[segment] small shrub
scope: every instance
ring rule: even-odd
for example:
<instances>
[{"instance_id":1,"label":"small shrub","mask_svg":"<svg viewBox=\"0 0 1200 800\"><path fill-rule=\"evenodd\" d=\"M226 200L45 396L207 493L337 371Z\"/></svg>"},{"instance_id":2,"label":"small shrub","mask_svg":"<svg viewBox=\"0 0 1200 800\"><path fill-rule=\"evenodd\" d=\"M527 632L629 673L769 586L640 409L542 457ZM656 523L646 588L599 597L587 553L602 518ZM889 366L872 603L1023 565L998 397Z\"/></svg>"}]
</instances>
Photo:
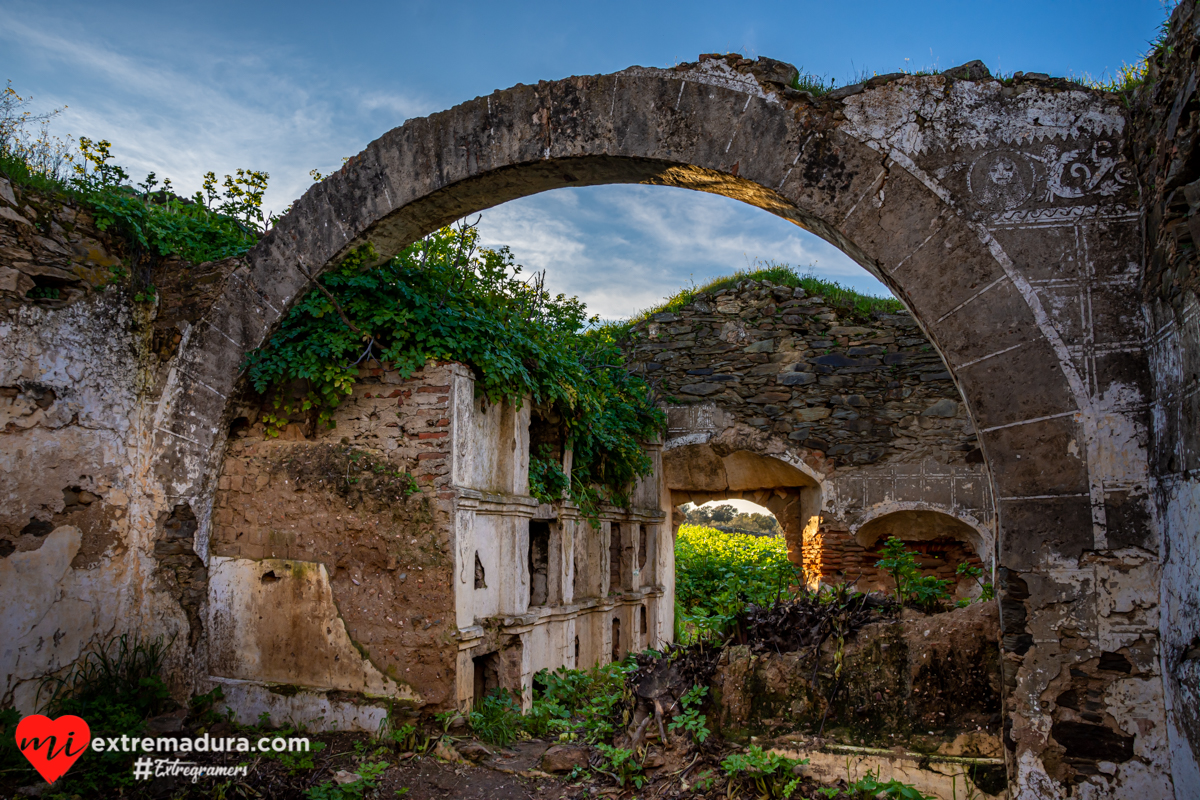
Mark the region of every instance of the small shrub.
<instances>
[{"instance_id":1,"label":"small shrub","mask_svg":"<svg viewBox=\"0 0 1200 800\"><path fill-rule=\"evenodd\" d=\"M345 784L339 784L333 780L328 780L307 790L304 796L310 800L360 800L368 790L375 790L381 775L390 766L385 762L361 763L355 770L355 774L359 775L361 779Z\"/></svg>"},{"instance_id":2,"label":"small shrub","mask_svg":"<svg viewBox=\"0 0 1200 800\"><path fill-rule=\"evenodd\" d=\"M708 691L707 687L696 685L687 691L679 700L683 711L672 720L668 725L670 731L682 730L693 737L697 743L702 743L710 736L710 731L705 724L706 720L700 710Z\"/></svg>"},{"instance_id":3,"label":"small shrub","mask_svg":"<svg viewBox=\"0 0 1200 800\"><path fill-rule=\"evenodd\" d=\"M933 576L921 576L919 567L916 560L916 552L907 549L902 541L894 537L890 537L880 551L882 556L876 563L877 567L891 575L896 586L896 598L901 604L908 603L928 613L939 610L950 596L949 589L953 582L949 579L939 579Z\"/></svg>"},{"instance_id":4,"label":"small shrub","mask_svg":"<svg viewBox=\"0 0 1200 800\"><path fill-rule=\"evenodd\" d=\"M971 577L980 586L981 592L978 600L981 602L989 601L995 597L994 585L990 582L984 581L984 570L978 567L974 567L969 564L964 562L957 567L956 574L960 576Z\"/></svg>"},{"instance_id":5,"label":"small shrub","mask_svg":"<svg viewBox=\"0 0 1200 800\"><path fill-rule=\"evenodd\" d=\"M392 746L399 752L417 752L424 749L427 742L422 743L415 724L408 723L387 732L383 738L386 743Z\"/></svg>"},{"instance_id":6,"label":"small shrub","mask_svg":"<svg viewBox=\"0 0 1200 800\"><path fill-rule=\"evenodd\" d=\"M764 751L757 745L751 745L745 753L735 753L728 756L721 763L722 768L731 782L738 781L750 782L754 785L760 797L780 799L789 798L801 782L801 778L793 776L793 768L809 763L807 759L793 759L773 753Z\"/></svg>"},{"instance_id":7,"label":"small shrub","mask_svg":"<svg viewBox=\"0 0 1200 800\"><path fill-rule=\"evenodd\" d=\"M918 576L911 579L906 586L905 595L908 602L927 613L933 613L941 609L944 603L950 596L950 586L955 582L950 579L939 579L933 576Z\"/></svg>"},{"instance_id":8,"label":"small shrub","mask_svg":"<svg viewBox=\"0 0 1200 800\"><path fill-rule=\"evenodd\" d=\"M278 761L290 774L314 769L316 754L326 749L327 745L321 742L310 742L308 751L298 750L294 752L272 750L261 753L261 757ZM297 732L292 727L272 732L268 738L286 738L294 736Z\"/></svg>"},{"instance_id":9,"label":"small shrub","mask_svg":"<svg viewBox=\"0 0 1200 800\"><path fill-rule=\"evenodd\" d=\"M564 497L570 486L570 481L560 463L549 456L549 448L543 444L537 455L531 455L529 469L529 494L543 503L554 503L559 501Z\"/></svg>"},{"instance_id":10,"label":"small shrub","mask_svg":"<svg viewBox=\"0 0 1200 800\"><path fill-rule=\"evenodd\" d=\"M525 729L534 736L558 735L566 740L581 737L590 742L608 741L620 725L619 713L630 693L625 683L627 676L637 668L636 662L630 658L587 670L573 670L562 667L552 672L545 670L538 673L534 682L541 688L536 688L531 713L525 717Z\"/></svg>"},{"instance_id":11,"label":"small shrub","mask_svg":"<svg viewBox=\"0 0 1200 800\"><path fill-rule=\"evenodd\" d=\"M627 749L615 747L602 743L596 743L596 748L605 757L606 772L623 788L630 785L637 789L641 788L646 781L641 764L635 759L632 751Z\"/></svg>"}]
</instances>

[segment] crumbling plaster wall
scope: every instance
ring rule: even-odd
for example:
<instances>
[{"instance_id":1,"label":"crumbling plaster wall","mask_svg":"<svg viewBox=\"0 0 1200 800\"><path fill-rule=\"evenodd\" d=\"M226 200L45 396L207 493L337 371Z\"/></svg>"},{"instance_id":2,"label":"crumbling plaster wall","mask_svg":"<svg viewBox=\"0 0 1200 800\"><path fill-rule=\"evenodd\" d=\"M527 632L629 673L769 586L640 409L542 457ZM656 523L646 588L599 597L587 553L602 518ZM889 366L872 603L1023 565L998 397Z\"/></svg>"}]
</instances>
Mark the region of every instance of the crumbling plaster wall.
<instances>
[{"instance_id":1,"label":"crumbling plaster wall","mask_svg":"<svg viewBox=\"0 0 1200 800\"><path fill-rule=\"evenodd\" d=\"M1200 11L1193 2L1182 2L1173 13L1164 47L1151 58L1146 83L1136 98L1132 147L1143 194L1147 255L1143 294L1149 333L1150 366L1153 375L1151 465L1162 536L1162 656L1166 682L1174 779L1179 796L1200 797L1200 299L1200 123L1200 69Z\"/></svg>"},{"instance_id":2,"label":"crumbling plaster wall","mask_svg":"<svg viewBox=\"0 0 1200 800\"><path fill-rule=\"evenodd\" d=\"M513 453L486 424L506 407L494 406L491 413L475 414L472 380L463 365L430 363L403 381L397 373L372 363L334 413L334 428L318 430L300 422L290 423L279 437L268 437L257 402L238 409L213 503L208 676L216 682L259 685L258 697L280 692L276 684L288 684L289 700L276 704L294 717L319 718L325 704L344 702L349 691L362 706L388 698L416 706L442 707L452 702L456 656L454 502L452 437L464 428L474 437L469 448Z\"/></svg>"},{"instance_id":3,"label":"crumbling plaster wall","mask_svg":"<svg viewBox=\"0 0 1200 800\"><path fill-rule=\"evenodd\" d=\"M0 611L0 680L0 702L33 712L40 679L67 667L89 647L102 646L121 632L174 639L168 658L172 688L183 697L190 692L206 571L194 548L195 518L179 521L171 516L175 507L148 473L156 398L167 375L166 360L182 341L183 330L176 323L199 314L220 288L220 277L234 262L212 265L156 264L172 275L161 282L172 288L151 302L134 303L133 292L106 285L115 275L110 268L130 264L121 239L98 231L88 212L60 198L42 196L0 179ZM34 287L57 290L57 297L27 298Z\"/></svg>"}]
</instances>

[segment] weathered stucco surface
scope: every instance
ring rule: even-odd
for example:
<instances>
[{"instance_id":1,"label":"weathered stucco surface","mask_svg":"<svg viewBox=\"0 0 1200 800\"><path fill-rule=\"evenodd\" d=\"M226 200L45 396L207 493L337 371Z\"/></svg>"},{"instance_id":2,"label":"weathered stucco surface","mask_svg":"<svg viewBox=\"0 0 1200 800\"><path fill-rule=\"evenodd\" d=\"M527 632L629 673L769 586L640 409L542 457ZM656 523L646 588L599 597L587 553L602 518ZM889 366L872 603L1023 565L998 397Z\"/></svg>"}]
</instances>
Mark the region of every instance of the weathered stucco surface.
<instances>
[{"instance_id":1,"label":"weathered stucco surface","mask_svg":"<svg viewBox=\"0 0 1200 800\"><path fill-rule=\"evenodd\" d=\"M70 237L8 186L0 195L5 243L0 353L6 413L3 472L5 558L33 559L56 571L73 545L51 532L64 522L78 528L80 543L56 603L85 603L97 620L89 630L3 653L7 697L28 708L30 676L60 668L88 643L123 629L176 635L169 662L181 688L202 677L207 645L201 614L217 486L243 360L319 273L356 245L370 240L384 256L440 225L510 199L561 186L632 182L672 185L725 194L799 223L836 244L895 291L942 355L977 433L995 504L1008 763L1014 797L1188 797L1196 785L1196 663L1194 415L1194 270L1157 254L1185 251L1179 219L1190 232L1196 203L1170 188L1193 163L1190 132L1195 126L1194 18L1182 4L1176 13L1178 44L1162 66L1166 96L1150 99L1146 116L1168 142L1138 161L1149 204L1143 219L1126 109L1120 101L1061 81L1016 79L1002 84L975 67L950 76L882 76L816 100L784 86L792 71L778 62L714 56L670 70L640 69L508 89L390 131L308 193L246 259L187 272L207 282L180 281L177 298L137 306L82 279L60 304L25 301L21 277L39 257L35 238ZM1154 301L1147 277L1172 290ZM1147 292L1147 314L1132 299Z\"/></svg>"},{"instance_id":2,"label":"weathered stucco surface","mask_svg":"<svg viewBox=\"0 0 1200 800\"><path fill-rule=\"evenodd\" d=\"M416 707L429 711L469 706L480 691L503 685L529 704L533 675L541 669L586 665L671 639L659 559L669 533L657 504L658 469L635 490L632 509L605 508L595 527L567 504L543 505L528 495L531 405L487 402L477 396L469 368L456 363L430 363L407 377L370 361L352 392L334 411L334 428L318 430L300 415L273 438L262 421L263 399L250 395L236 410L213 501L207 604L207 681L239 689L231 702L240 719L262 712L312 725L367 724L388 707ZM615 536L618 564L611 565Z\"/></svg>"},{"instance_id":3,"label":"weathered stucco surface","mask_svg":"<svg viewBox=\"0 0 1200 800\"><path fill-rule=\"evenodd\" d=\"M1149 340L1150 368L1153 376L1151 466L1160 525L1162 657L1165 677L1173 776L1178 796L1200 797L1200 299L1200 141L1200 106L1198 60L1200 56L1200 13L1192 3L1182 3L1174 10L1164 51L1151 60L1147 82L1134 109L1135 134L1132 147L1143 193L1147 256L1143 295Z\"/></svg>"}]
</instances>

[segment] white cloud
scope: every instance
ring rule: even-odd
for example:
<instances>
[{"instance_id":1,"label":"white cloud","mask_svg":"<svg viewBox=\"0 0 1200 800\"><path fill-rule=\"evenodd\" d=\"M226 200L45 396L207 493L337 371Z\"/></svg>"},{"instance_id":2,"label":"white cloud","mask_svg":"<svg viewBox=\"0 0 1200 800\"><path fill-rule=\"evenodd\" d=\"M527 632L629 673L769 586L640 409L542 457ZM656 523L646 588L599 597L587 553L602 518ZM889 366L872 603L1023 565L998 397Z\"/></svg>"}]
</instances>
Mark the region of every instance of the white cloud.
<instances>
[{"instance_id":1,"label":"white cloud","mask_svg":"<svg viewBox=\"0 0 1200 800\"><path fill-rule=\"evenodd\" d=\"M548 289L582 296L591 311L605 318L621 318L651 306L691 282L700 283L751 265L757 259L772 260L805 270L811 266L817 274L872 293L885 293L886 289L838 249L788 222L730 199L679 189L643 186L608 186L558 190L514 201L484 212L480 228L485 245L510 245L517 261L529 269L546 271Z\"/></svg>"},{"instance_id":2,"label":"white cloud","mask_svg":"<svg viewBox=\"0 0 1200 800\"><path fill-rule=\"evenodd\" d=\"M437 107L434 101L401 85L333 91L311 61L282 49L244 48L233 42L147 51L120 46L28 7L8 10L0 34L0 45L10 56L36 66L35 74L70 76L70 80L50 81L61 88L52 96L38 95L39 107L69 105L55 132L112 140L116 161L130 169L137 181L148 171L171 178L181 194L198 190L204 171L229 174L239 167L266 170L273 176L265 204L278 212L310 186L309 170L331 171L383 131ZM582 296L593 312L607 318L623 317L654 304L692 281L699 283L749 265L755 258L772 259L804 268L815 263L818 273L873 292L883 288L833 247L785 221L726 198L678 189L634 185L565 189L532 196L483 212L482 232L486 245L510 244L518 261L531 270L545 270L550 290Z\"/></svg>"},{"instance_id":3,"label":"white cloud","mask_svg":"<svg viewBox=\"0 0 1200 800\"><path fill-rule=\"evenodd\" d=\"M231 173L238 167L269 171L272 177L265 205L278 212L312 184L307 172L314 168L327 172L341 166L342 158L359 152L371 137L402 123L406 117L433 110L430 101L395 90L335 96L305 79L303 68L288 69L287 54L195 53L182 49L168 62L150 55L133 54L37 17L6 9L7 17L0 31L2 47L30 61L79 76L55 94L38 93L38 107L68 106L55 125L56 133L111 140L116 162L128 168L138 180L148 171L170 178L181 193L188 194L200 188L203 172Z\"/></svg>"}]
</instances>

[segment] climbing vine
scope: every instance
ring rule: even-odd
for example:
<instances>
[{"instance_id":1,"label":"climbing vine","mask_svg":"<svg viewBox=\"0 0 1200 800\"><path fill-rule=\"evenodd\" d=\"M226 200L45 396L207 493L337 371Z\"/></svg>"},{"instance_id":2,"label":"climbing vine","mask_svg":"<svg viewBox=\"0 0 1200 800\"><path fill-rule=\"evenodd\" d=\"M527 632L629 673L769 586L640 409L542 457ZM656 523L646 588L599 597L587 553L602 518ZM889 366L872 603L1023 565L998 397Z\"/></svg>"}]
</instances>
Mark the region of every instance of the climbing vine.
<instances>
[{"instance_id":1,"label":"climbing vine","mask_svg":"<svg viewBox=\"0 0 1200 800\"><path fill-rule=\"evenodd\" d=\"M591 516L601 502L628 504L628 490L638 477L649 474L652 465L641 444L659 434L665 420L644 380L626 371L621 351L611 333L593 328L581 300L547 292L539 274L526 278L506 248L481 248L474 226L440 229L382 263L371 244L359 247L319 280L286 317L279 331L247 359L248 375L256 391L268 397L272 411L263 418L274 433L300 414L321 428L333 427L333 413L368 363L384 363L406 378L428 361L461 361L474 371L477 393L491 403L531 401L539 407L553 407L563 420L567 443L574 453L570 481L546 452L533 453L531 469L535 491L544 502L558 499L563 491Z\"/></svg>"}]
</instances>

